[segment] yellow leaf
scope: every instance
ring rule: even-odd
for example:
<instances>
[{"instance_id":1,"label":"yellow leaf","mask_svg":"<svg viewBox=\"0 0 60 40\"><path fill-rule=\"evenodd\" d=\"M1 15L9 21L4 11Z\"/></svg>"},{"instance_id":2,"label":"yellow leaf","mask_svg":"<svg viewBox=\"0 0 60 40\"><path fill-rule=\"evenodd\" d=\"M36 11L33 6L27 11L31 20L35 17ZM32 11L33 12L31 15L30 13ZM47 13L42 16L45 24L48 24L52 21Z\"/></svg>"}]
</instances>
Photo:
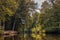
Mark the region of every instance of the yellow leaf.
<instances>
[{"instance_id":1,"label":"yellow leaf","mask_svg":"<svg viewBox=\"0 0 60 40\"><path fill-rule=\"evenodd\" d=\"M43 34L43 36L46 36L46 34Z\"/></svg>"},{"instance_id":2,"label":"yellow leaf","mask_svg":"<svg viewBox=\"0 0 60 40\"><path fill-rule=\"evenodd\" d=\"M36 28L32 28L32 32L35 32L36 30Z\"/></svg>"},{"instance_id":3,"label":"yellow leaf","mask_svg":"<svg viewBox=\"0 0 60 40\"><path fill-rule=\"evenodd\" d=\"M8 8L6 8L7 11L9 16L11 16L15 13L12 11Z\"/></svg>"},{"instance_id":4,"label":"yellow leaf","mask_svg":"<svg viewBox=\"0 0 60 40\"><path fill-rule=\"evenodd\" d=\"M2 4L1 0L0 3L1 4Z\"/></svg>"},{"instance_id":5,"label":"yellow leaf","mask_svg":"<svg viewBox=\"0 0 60 40\"><path fill-rule=\"evenodd\" d=\"M34 33L30 35L33 36L31 37L36 38L36 35Z\"/></svg>"},{"instance_id":6,"label":"yellow leaf","mask_svg":"<svg viewBox=\"0 0 60 40\"><path fill-rule=\"evenodd\" d=\"M43 30L41 31L45 33L46 31L47 30Z\"/></svg>"},{"instance_id":7,"label":"yellow leaf","mask_svg":"<svg viewBox=\"0 0 60 40\"><path fill-rule=\"evenodd\" d=\"M36 38L41 38L41 36L39 35L37 35Z\"/></svg>"}]
</instances>

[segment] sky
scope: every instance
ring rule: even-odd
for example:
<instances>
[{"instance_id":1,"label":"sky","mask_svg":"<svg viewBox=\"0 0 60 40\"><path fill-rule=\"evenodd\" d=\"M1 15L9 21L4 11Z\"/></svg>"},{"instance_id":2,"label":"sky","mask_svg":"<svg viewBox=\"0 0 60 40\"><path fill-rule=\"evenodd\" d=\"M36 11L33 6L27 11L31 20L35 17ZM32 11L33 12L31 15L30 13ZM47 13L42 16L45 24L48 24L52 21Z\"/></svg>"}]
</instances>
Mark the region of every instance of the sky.
<instances>
[{"instance_id":1,"label":"sky","mask_svg":"<svg viewBox=\"0 0 60 40\"><path fill-rule=\"evenodd\" d=\"M46 1L44 0L34 0L37 4L38 2L38 7L37 5L38 9L34 10L39 13L40 13L40 10L39 9L41 8L42 2ZM30 15L32 18L32 13Z\"/></svg>"},{"instance_id":2,"label":"sky","mask_svg":"<svg viewBox=\"0 0 60 40\"><path fill-rule=\"evenodd\" d=\"M44 0L33 0L38 3L38 8L41 8L42 2L46 1Z\"/></svg>"}]
</instances>

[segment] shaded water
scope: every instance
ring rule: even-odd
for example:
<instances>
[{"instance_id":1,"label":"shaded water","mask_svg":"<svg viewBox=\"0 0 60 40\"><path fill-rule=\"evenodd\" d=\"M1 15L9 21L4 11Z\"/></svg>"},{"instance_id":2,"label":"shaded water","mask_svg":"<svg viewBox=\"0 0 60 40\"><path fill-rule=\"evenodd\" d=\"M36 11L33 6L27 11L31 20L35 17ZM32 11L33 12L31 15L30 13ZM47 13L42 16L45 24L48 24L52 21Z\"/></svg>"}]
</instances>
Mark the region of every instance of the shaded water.
<instances>
[{"instance_id":1,"label":"shaded water","mask_svg":"<svg viewBox=\"0 0 60 40\"><path fill-rule=\"evenodd\" d=\"M21 34L21 36L17 35L18 36L10 37L6 37L3 39L8 40L37 40L29 36L24 38ZM42 40L60 40L60 35L51 35L49 34L44 37L42 37ZM0 40L2 40L1 37Z\"/></svg>"},{"instance_id":2,"label":"shaded water","mask_svg":"<svg viewBox=\"0 0 60 40\"><path fill-rule=\"evenodd\" d=\"M4 40L4 39L3 35L1 38L0 36L0 40Z\"/></svg>"},{"instance_id":3,"label":"shaded water","mask_svg":"<svg viewBox=\"0 0 60 40\"><path fill-rule=\"evenodd\" d=\"M43 39L48 40L60 40L60 35L49 35L51 34L48 35Z\"/></svg>"}]
</instances>

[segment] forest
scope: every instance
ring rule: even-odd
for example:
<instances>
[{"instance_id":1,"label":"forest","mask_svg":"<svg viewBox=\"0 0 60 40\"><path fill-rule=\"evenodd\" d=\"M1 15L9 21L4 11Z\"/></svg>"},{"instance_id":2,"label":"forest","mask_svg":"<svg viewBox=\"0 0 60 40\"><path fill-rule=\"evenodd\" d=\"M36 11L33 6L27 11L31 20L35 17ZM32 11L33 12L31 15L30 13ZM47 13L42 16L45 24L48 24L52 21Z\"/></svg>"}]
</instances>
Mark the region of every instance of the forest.
<instances>
[{"instance_id":1,"label":"forest","mask_svg":"<svg viewBox=\"0 0 60 40\"><path fill-rule=\"evenodd\" d=\"M1 36L0 40L43 40L41 39L46 40L44 37L46 37L47 34L56 34L54 35L59 34L60 34L60 0L46 0L43 2L42 3L41 8L37 8L38 3L34 2L34 0L0 0L0 36ZM9 32L13 33L11 34L13 36L10 37L11 36L7 37L5 36L11 33ZM14 34L15 35L16 33L17 35L13 37ZM7 34L4 36L4 35L6 32Z\"/></svg>"}]
</instances>

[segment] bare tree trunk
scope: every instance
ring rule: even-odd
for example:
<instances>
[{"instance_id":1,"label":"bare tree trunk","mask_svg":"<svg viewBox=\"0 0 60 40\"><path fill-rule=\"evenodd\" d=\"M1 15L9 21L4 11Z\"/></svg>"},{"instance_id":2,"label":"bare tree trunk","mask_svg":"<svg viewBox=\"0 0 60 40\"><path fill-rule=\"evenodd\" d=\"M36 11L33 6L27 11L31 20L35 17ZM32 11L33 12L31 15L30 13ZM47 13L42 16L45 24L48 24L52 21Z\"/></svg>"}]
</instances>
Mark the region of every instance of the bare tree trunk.
<instances>
[{"instance_id":1,"label":"bare tree trunk","mask_svg":"<svg viewBox=\"0 0 60 40\"><path fill-rule=\"evenodd\" d=\"M16 21L16 19L13 24L13 29L12 29L14 32Z\"/></svg>"}]
</instances>

